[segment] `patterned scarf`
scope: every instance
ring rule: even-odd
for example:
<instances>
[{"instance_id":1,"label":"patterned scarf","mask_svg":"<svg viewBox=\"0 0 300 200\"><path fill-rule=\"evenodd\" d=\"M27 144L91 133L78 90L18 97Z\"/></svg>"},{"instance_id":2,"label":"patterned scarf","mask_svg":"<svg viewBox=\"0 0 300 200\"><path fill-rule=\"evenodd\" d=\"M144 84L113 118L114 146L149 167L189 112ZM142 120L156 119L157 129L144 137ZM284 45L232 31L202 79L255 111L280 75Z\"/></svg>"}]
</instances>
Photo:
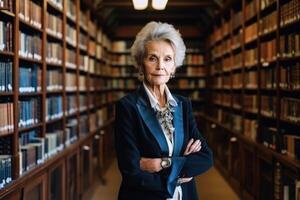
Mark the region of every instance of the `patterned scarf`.
<instances>
[{"instance_id":1,"label":"patterned scarf","mask_svg":"<svg viewBox=\"0 0 300 200\"><path fill-rule=\"evenodd\" d=\"M173 125L173 114L175 110L174 109L168 102L166 106L163 110L159 110L157 109L155 110L156 114L156 116L161 125L161 126L166 134L167 134L167 136L171 142L172 144L172 137L175 130L174 126Z\"/></svg>"}]
</instances>

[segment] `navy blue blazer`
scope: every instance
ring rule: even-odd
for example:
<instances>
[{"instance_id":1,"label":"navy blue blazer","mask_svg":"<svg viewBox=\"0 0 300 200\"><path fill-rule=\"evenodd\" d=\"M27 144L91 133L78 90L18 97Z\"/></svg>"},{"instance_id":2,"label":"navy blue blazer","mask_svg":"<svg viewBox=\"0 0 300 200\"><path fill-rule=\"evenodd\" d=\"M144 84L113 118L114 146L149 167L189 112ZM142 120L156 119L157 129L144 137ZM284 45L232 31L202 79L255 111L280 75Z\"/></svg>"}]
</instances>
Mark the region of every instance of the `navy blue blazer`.
<instances>
[{"instance_id":1,"label":"navy blue blazer","mask_svg":"<svg viewBox=\"0 0 300 200\"><path fill-rule=\"evenodd\" d=\"M118 200L164 200L173 196L178 178L183 177L194 177L208 170L213 164L212 152L199 132L194 118L192 112L191 102L187 98L177 95L173 95L178 105L175 109L173 122L175 127L174 144L174 150L172 158L172 164L170 168L162 170L156 173L149 173L140 169L140 161L141 157L155 158L164 157L168 157L168 146L160 125L152 108L144 87L141 85L136 91L124 97L117 102L116 107L115 132L115 144L119 169L122 176L122 182L120 187ZM191 182L181 184L183 193L183 200L198 200L194 178ZM188 142L191 138L200 139L202 143L202 147L200 151L186 156L182 156Z\"/></svg>"}]
</instances>

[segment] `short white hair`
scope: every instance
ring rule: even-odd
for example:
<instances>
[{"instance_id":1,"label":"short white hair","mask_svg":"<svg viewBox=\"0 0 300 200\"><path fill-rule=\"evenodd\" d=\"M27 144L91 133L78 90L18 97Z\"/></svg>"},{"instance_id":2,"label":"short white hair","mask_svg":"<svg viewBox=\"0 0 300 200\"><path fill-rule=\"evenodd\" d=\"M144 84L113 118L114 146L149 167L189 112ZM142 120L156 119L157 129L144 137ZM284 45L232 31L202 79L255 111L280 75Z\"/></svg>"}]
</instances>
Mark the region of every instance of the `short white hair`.
<instances>
[{"instance_id":1,"label":"short white hair","mask_svg":"<svg viewBox=\"0 0 300 200\"><path fill-rule=\"evenodd\" d=\"M137 35L133 44L131 48L131 54L133 57L134 65L139 71L143 70L141 69L143 66L143 61L146 56L146 44L150 41L154 41L161 40L166 41L170 43L174 50L175 56L175 66L177 67L182 66L185 55L186 48L180 33L173 27L174 26L167 23L156 22L152 21L152 22L147 23L140 31Z\"/></svg>"}]
</instances>

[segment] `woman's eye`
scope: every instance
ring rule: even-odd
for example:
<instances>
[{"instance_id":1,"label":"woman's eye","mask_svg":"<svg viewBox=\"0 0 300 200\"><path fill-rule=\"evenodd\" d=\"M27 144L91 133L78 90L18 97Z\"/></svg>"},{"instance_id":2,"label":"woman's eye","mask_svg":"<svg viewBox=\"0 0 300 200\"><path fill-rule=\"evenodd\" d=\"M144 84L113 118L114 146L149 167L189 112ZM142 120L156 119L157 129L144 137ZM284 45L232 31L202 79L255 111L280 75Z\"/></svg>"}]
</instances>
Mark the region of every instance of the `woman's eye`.
<instances>
[{"instance_id":1,"label":"woman's eye","mask_svg":"<svg viewBox=\"0 0 300 200\"><path fill-rule=\"evenodd\" d=\"M166 60L164 61L168 62L172 61L172 58L168 57L164 59Z\"/></svg>"},{"instance_id":2,"label":"woman's eye","mask_svg":"<svg viewBox=\"0 0 300 200\"><path fill-rule=\"evenodd\" d=\"M149 61L154 62L156 61L156 58L154 57L149 57Z\"/></svg>"}]
</instances>

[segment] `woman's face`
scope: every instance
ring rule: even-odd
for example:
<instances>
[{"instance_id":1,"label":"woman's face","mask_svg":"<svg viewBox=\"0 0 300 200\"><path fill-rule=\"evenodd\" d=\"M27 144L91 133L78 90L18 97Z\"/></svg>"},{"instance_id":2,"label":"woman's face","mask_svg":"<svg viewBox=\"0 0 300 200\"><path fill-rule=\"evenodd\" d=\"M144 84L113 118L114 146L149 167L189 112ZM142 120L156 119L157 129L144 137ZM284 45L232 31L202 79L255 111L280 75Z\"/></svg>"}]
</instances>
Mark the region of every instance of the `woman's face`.
<instances>
[{"instance_id":1,"label":"woman's face","mask_svg":"<svg viewBox=\"0 0 300 200\"><path fill-rule=\"evenodd\" d=\"M145 81L146 81L151 85L162 85L168 82L170 78L170 74L175 72L175 70L174 51L170 43L165 41L151 41L146 44L146 56L144 59L144 71Z\"/></svg>"}]
</instances>

